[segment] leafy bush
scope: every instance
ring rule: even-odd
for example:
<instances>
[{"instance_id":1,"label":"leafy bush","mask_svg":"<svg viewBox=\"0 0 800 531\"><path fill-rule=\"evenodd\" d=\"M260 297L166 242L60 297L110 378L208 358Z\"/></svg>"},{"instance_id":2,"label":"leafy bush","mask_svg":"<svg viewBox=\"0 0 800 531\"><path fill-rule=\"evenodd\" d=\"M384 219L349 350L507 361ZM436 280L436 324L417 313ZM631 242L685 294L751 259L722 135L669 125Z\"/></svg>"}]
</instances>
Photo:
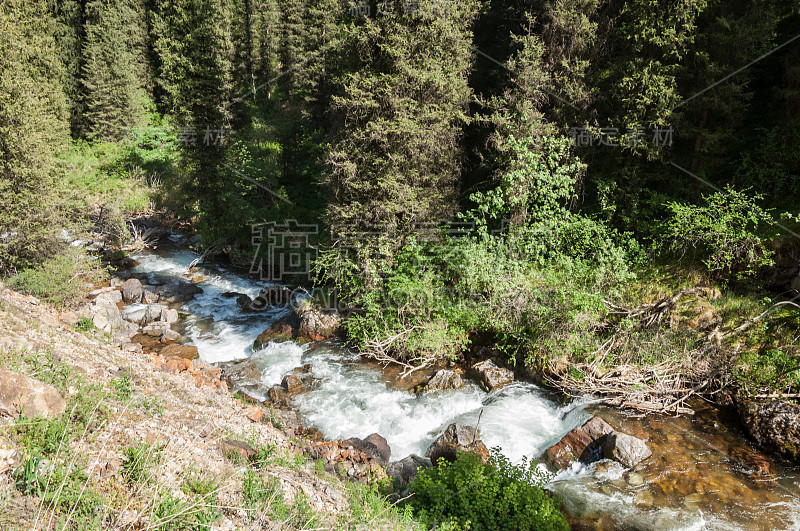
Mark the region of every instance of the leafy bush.
<instances>
[{"instance_id":1,"label":"leafy bush","mask_svg":"<svg viewBox=\"0 0 800 531\"><path fill-rule=\"evenodd\" d=\"M463 217L474 223L475 230L461 238L426 235L425 242L413 234L398 243L394 235L345 234L353 243L348 249L333 248L322 253L318 263L325 279L337 286L342 302L356 309L346 322L346 332L353 343L368 354L384 361L392 359L416 366L430 364L440 359L459 357L475 335L496 339L511 358L524 351L545 362L553 351L581 350L606 313L601 301L633 277L630 267L641 259L642 252L629 234L622 234L593 219L572 212L568 209L583 168L569 153L568 140L548 139L533 147L530 141L512 142L517 158L496 189L471 196L477 207ZM500 231L502 221L511 219L510 227Z\"/></svg>"},{"instance_id":2,"label":"leafy bush","mask_svg":"<svg viewBox=\"0 0 800 531\"><path fill-rule=\"evenodd\" d=\"M442 460L437 467L423 470L411 484L412 497L409 502L414 509L414 515L430 528L458 530L484 530L503 529L526 530L565 530L569 528L559 509L560 502L558 497L543 490L541 486L545 480L538 472L534 462L514 466L495 449L492 453L492 464L484 464L475 454L461 453L452 464Z\"/></svg>"},{"instance_id":3,"label":"leafy bush","mask_svg":"<svg viewBox=\"0 0 800 531\"><path fill-rule=\"evenodd\" d=\"M748 351L741 353L735 365L734 372L734 377L740 391L746 395L752 395L760 393L785 392L790 393L800 388L800 362L797 357L780 349L769 348L762 351Z\"/></svg>"},{"instance_id":4,"label":"leafy bush","mask_svg":"<svg viewBox=\"0 0 800 531\"><path fill-rule=\"evenodd\" d=\"M759 207L756 201L762 199L761 194L751 197L728 186L725 192L718 192L704 197L705 205L699 206L672 202L668 204L673 216L662 227L661 234L670 244L670 249L681 252L695 251L710 272L742 278L753 275L760 267L772 265L772 251L766 248L765 242L757 232L759 225L773 221L770 212Z\"/></svg>"},{"instance_id":5,"label":"leafy bush","mask_svg":"<svg viewBox=\"0 0 800 531\"><path fill-rule=\"evenodd\" d=\"M99 260L86 254L85 250L69 247L62 252L43 262L36 268L24 270L19 274L8 279L9 286L37 297L58 306L70 305L82 297L87 286L100 282L107 277L107 272L102 269Z\"/></svg>"}]
</instances>

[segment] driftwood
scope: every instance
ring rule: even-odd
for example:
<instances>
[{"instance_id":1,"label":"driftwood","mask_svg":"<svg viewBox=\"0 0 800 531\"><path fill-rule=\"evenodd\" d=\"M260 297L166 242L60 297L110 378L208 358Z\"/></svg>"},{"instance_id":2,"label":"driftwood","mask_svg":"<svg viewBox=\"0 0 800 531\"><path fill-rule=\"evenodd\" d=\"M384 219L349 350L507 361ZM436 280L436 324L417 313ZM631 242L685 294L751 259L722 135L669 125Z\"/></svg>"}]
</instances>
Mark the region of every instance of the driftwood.
<instances>
[{"instance_id":1,"label":"driftwood","mask_svg":"<svg viewBox=\"0 0 800 531\"><path fill-rule=\"evenodd\" d=\"M393 364L403 367L400 378L404 378L416 371L432 366L437 359L433 356L426 357L422 356L406 359L400 359L396 356L392 354L394 345L403 340L414 331L424 329L422 326L414 326L405 329L398 333L388 337L380 339L377 338L367 341L363 353L365 356L378 362L384 367Z\"/></svg>"}]
</instances>

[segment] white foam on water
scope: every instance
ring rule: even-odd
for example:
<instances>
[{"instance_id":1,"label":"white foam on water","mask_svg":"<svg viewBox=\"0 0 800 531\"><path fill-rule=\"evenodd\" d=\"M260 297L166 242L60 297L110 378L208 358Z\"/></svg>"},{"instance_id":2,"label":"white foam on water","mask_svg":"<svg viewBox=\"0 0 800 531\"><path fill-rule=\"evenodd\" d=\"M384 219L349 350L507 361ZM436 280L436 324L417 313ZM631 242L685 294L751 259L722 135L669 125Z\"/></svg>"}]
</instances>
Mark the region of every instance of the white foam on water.
<instances>
[{"instance_id":1,"label":"white foam on water","mask_svg":"<svg viewBox=\"0 0 800 531\"><path fill-rule=\"evenodd\" d=\"M200 265L192 272L203 276L196 284L204 290L180 309L189 314L183 324L182 334L188 339L187 343L196 346L201 359L210 363L244 359L252 355L252 345L256 336L287 311L283 309L253 314L242 314L235 297L223 297L224 292L233 292L245 294L253 298L270 283L260 283L220 267L213 269ZM170 283L187 282L188 267L198 256L187 249L159 254L137 254L132 256L140 263L132 272L145 274L152 283Z\"/></svg>"},{"instance_id":2,"label":"white foam on water","mask_svg":"<svg viewBox=\"0 0 800 531\"><path fill-rule=\"evenodd\" d=\"M224 292L239 292L254 298L267 283L260 283L221 268L201 266L195 271L205 276L197 283L204 291L181 309L189 314L181 331L190 344L197 346L201 357L210 363L252 357L262 371L262 382L267 386L279 384L285 374L306 363L312 363L314 376L322 380L313 390L295 398L296 404L307 425L316 427L328 438L364 437L375 431L386 438L392 450L392 460L398 460L412 453L423 455L433 440L452 422L475 426L480 418L481 439L490 447L498 447L513 462L538 457L544 450L590 417L579 400L564 406L534 384L516 383L489 394L470 384L461 389L430 395L418 395L388 387L380 371L360 363L356 354L338 347L306 348L290 342L267 345L256 353L251 350L256 336L287 311L283 310L253 314L242 314L234 297L222 297ZM586 516L611 515L617 525L624 529L723 530L742 528L727 515L706 514L696 509L648 509L637 507L631 490L603 492L601 483L617 477L593 476L594 467L576 464L551 479L550 488L561 494L573 514ZM188 265L198 256L186 250L134 255L140 265L133 271L145 274L154 282L185 282ZM798 528L800 506L793 501L750 507L742 500L742 520L757 523L759 511L778 512L788 528Z\"/></svg>"},{"instance_id":3,"label":"white foam on water","mask_svg":"<svg viewBox=\"0 0 800 531\"><path fill-rule=\"evenodd\" d=\"M281 383L283 376L295 368L303 364L302 360L303 354L306 348L299 346L293 342L289 341L280 343L269 343L261 349L252 354L251 360L255 361L262 373L262 382L269 387Z\"/></svg>"}]
</instances>

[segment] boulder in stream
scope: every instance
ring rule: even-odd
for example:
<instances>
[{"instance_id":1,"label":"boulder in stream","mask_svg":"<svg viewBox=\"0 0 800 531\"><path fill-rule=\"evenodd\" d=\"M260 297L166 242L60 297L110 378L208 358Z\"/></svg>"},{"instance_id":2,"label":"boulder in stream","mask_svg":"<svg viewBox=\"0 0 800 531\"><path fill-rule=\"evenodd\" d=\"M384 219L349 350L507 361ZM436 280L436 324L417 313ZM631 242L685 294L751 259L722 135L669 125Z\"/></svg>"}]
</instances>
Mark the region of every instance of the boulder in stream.
<instances>
[{"instance_id":1,"label":"boulder in stream","mask_svg":"<svg viewBox=\"0 0 800 531\"><path fill-rule=\"evenodd\" d=\"M260 350L270 343L280 343L293 340L298 338L297 333L299 322L298 318L292 314L277 321L261 333L257 337L253 345L253 350L256 351Z\"/></svg>"},{"instance_id":2,"label":"boulder in stream","mask_svg":"<svg viewBox=\"0 0 800 531\"><path fill-rule=\"evenodd\" d=\"M161 301L172 303L183 303L191 301L198 294L203 293L203 289L196 285L189 282L182 282L175 284L167 284L156 287L157 292Z\"/></svg>"},{"instance_id":3,"label":"boulder in stream","mask_svg":"<svg viewBox=\"0 0 800 531\"><path fill-rule=\"evenodd\" d=\"M294 396L309 391L311 386L319 379L313 377L312 367L309 363L303 366L295 368L289 373L283 377L281 384L288 394Z\"/></svg>"},{"instance_id":4,"label":"boulder in stream","mask_svg":"<svg viewBox=\"0 0 800 531\"><path fill-rule=\"evenodd\" d=\"M740 406L740 412L742 424L756 441L766 449L783 455L796 460L800 459L800 405L786 400L774 400L770 401L749 401Z\"/></svg>"},{"instance_id":5,"label":"boulder in stream","mask_svg":"<svg viewBox=\"0 0 800 531\"><path fill-rule=\"evenodd\" d=\"M342 317L337 311L327 311L317 307L310 303L306 302L295 308L294 313L299 317L299 326L296 336L311 341L321 341L330 338L336 334L342 322Z\"/></svg>"},{"instance_id":6,"label":"boulder in stream","mask_svg":"<svg viewBox=\"0 0 800 531\"><path fill-rule=\"evenodd\" d=\"M426 384L423 389L424 392L435 392L445 390L459 389L464 385L463 381L458 373L450 370L442 369L437 372Z\"/></svg>"},{"instance_id":7,"label":"boulder in stream","mask_svg":"<svg viewBox=\"0 0 800 531\"><path fill-rule=\"evenodd\" d=\"M482 362L474 364L471 369L483 387L489 391L495 390L514 381L514 372L504 367L495 359L489 359Z\"/></svg>"},{"instance_id":8,"label":"boulder in stream","mask_svg":"<svg viewBox=\"0 0 800 531\"><path fill-rule=\"evenodd\" d=\"M455 461L458 452L476 453L484 463L489 461L490 457L489 450L480 439L479 432L474 428L470 426L465 426L455 423L451 423L447 428L430 446L425 455L430 458L434 465L443 458L451 462Z\"/></svg>"},{"instance_id":9,"label":"boulder in stream","mask_svg":"<svg viewBox=\"0 0 800 531\"><path fill-rule=\"evenodd\" d=\"M652 451L648 447L644 441L635 437L622 433L613 432L606 435L603 447L603 457L607 459L611 459L616 461L628 468L632 468L652 455Z\"/></svg>"},{"instance_id":10,"label":"boulder in stream","mask_svg":"<svg viewBox=\"0 0 800 531\"><path fill-rule=\"evenodd\" d=\"M557 443L547 449L539 459L552 470L556 471L568 468L573 462L578 461L588 463L598 460L602 457L602 451L606 436L614 432L613 428L600 417L594 416L581 426L575 428L568 433Z\"/></svg>"},{"instance_id":11,"label":"boulder in stream","mask_svg":"<svg viewBox=\"0 0 800 531\"><path fill-rule=\"evenodd\" d=\"M123 300L127 303L136 303L141 302L144 290L140 280L134 278L130 278L121 285Z\"/></svg>"},{"instance_id":12,"label":"boulder in stream","mask_svg":"<svg viewBox=\"0 0 800 531\"><path fill-rule=\"evenodd\" d=\"M549 468L554 471L566 469L575 461L579 461L585 464L589 464L604 458L616 461L628 468L632 468L642 461L650 457L652 453L644 441L628 434L617 432L606 422L598 416L594 416L581 426L572 430L557 443L547 449L539 459Z\"/></svg>"}]
</instances>

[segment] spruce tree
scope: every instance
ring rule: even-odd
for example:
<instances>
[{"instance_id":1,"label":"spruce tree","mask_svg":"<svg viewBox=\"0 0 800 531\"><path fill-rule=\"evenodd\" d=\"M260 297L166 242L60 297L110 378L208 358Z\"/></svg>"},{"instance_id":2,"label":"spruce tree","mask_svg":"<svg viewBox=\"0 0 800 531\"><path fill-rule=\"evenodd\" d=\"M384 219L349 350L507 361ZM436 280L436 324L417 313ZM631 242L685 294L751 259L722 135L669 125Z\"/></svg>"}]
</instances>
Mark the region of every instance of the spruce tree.
<instances>
[{"instance_id":1,"label":"spruce tree","mask_svg":"<svg viewBox=\"0 0 800 531\"><path fill-rule=\"evenodd\" d=\"M160 10L153 19L157 39L154 45L161 62L157 81L167 95L168 110L174 115L183 152L182 179L179 187L181 195L178 199L188 213L198 214L207 234L215 240L214 227L226 227L225 220L242 214L233 206L236 196L236 192L224 170L230 130L233 62L232 21L232 3L228 0L190 0L185 2L160 5Z\"/></svg>"},{"instance_id":2,"label":"spruce tree","mask_svg":"<svg viewBox=\"0 0 800 531\"><path fill-rule=\"evenodd\" d=\"M145 113L147 73L145 56L146 46L146 29L143 3L139 0L91 0L85 5L85 41L83 46L81 75L84 121L81 128L84 136L106 140L117 140L123 137L128 129L141 121Z\"/></svg>"},{"instance_id":3,"label":"spruce tree","mask_svg":"<svg viewBox=\"0 0 800 531\"><path fill-rule=\"evenodd\" d=\"M332 224L359 224L371 228L381 226L400 239L419 224L451 219L455 210L462 152L462 127L469 121L468 106L473 96L467 81L473 62L471 25L479 9L478 1L450 2L444 10L435 11L436 2L421 2L418 10L408 12L406 2L391 3L392 11L371 17L359 17L353 23L346 48L352 62L352 71L339 76L340 93L332 100L337 122L336 139L328 157L326 174L333 195L328 211Z\"/></svg>"},{"instance_id":4,"label":"spruce tree","mask_svg":"<svg viewBox=\"0 0 800 531\"><path fill-rule=\"evenodd\" d=\"M0 14L0 140L0 274L30 266L47 256L56 246L59 227L58 170L54 160L55 153L68 137L67 104L61 84L63 77L62 66L53 36L54 22L45 0L6 0Z\"/></svg>"}]
</instances>

